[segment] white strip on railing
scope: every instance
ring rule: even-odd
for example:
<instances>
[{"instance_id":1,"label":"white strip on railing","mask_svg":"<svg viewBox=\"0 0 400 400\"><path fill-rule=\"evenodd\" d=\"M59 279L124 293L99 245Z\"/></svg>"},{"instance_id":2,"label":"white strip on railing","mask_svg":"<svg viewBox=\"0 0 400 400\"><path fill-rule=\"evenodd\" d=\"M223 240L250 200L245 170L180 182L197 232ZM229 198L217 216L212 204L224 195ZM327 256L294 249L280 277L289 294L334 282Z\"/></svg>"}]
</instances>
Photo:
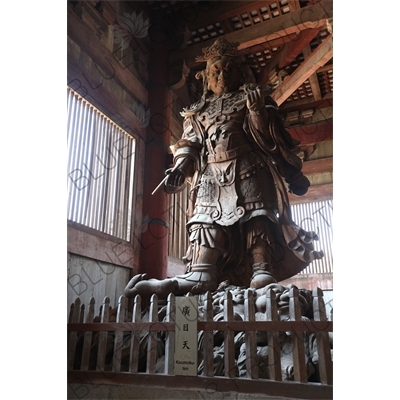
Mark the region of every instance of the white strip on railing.
<instances>
[{"instance_id":1,"label":"white strip on railing","mask_svg":"<svg viewBox=\"0 0 400 400\"><path fill-rule=\"evenodd\" d=\"M71 89L67 88L68 95L67 102L68 117L67 122L68 146L68 177L67 182L68 192L67 219L130 242L134 175L135 151L135 139L123 130L97 109Z\"/></svg>"}]
</instances>

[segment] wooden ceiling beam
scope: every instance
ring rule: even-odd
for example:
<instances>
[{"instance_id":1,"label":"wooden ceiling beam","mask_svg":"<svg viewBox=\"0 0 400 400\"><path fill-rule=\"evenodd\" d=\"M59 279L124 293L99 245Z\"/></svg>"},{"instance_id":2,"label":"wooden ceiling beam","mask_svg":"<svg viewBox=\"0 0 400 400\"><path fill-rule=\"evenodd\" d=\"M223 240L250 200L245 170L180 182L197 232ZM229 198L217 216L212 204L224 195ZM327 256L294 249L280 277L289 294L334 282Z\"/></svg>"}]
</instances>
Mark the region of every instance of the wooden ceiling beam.
<instances>
[{"instance_id":1,"label":"wooden ceiling beam","mask_svg":"<svg viewBox=\"0 0 400 400\"><path fill-rule=\"evenodd\" d=\"M327 64L317 69L316 73L320 73L327 72L331 70L333 70L333 64Z\"/></svg>"},{"instance_id":2,"label":"wooden ceiling beam","mask_svg":"<svg viewBox=\"0 0 400 400\"><path fill-rule=\"evenodd\" d=\"M328 93L320 100L316 101L311 97L304 99L293 101L283 103L279 109L283 113L287 113L295 110L300 111L308 109L320 109L329 108L333 106L333 97L332 93Z\"/></svg>"},{"instance_id":3,"label":"wooden ceiling beam","mask_svg":"<svg viewBox=\"0 0 400 400\"><path fill-rule=\"evenodd\" d=\"M333 170L333 157L328 157L324 158L313 160L303 162L303 164L302 171L304 175L308 175L327 172L332 172Z\"/></svg>"},{"instance_id":4,"label":"wooden ceiling beam","mask_svg":"<svg viewBox=\"0 0 400 400\"><path fill-rule=\"evenodd\" d=\"M289 42L285 44L262 71L259 76L257 81L262 87L268 83L270 73L275 69L281 70L290 64L302 51L311 41L318 33L323 27L322 23L320 26L314 29L306 29L300 32Z\"/></svg>"},{"instance_id":5,"label":"wooden ceiling beam","mask_svg":"<svg viewBox=\"0 0 400 400\"><path fill-rule=\"evenodd\" d=\"M317 185L313 186L310 186L307 193L302 196L297 196L290 193L288 194L290 204L298 204L310 202L314 201L318 201L329 200L333 198L333 183L328 183L326 184Z\"/></svg>"},{"instance_id":6,"label":"wooden ceiling beam","mask_svg":"<svg viewBox=\"0 0 400 400\"><path fill-rule=\"evenodd\" d=\"M291 75L284 80L271 96L275 100L279 106L306 80L322 66L332 58L333 54L333 44L332 35L329 35L304 61Z\"/></svg>"},{"instance_id":7,"label":"wooden ceiling beam","mask_svg":"<svg viewBox=\"0 0 400 400\"><path fill-rule=\"evenodd\" d=\"M298 140L302 145L308 145L330 140L333 140L333 125L332 120L328 121L323 121L312 124L294 127L290 127L286 128L286 129L294 139Z\"/></svg>"},{"instance_id":8,"label":"wooden ceiling beam","mask_svg":"<svg viewBox=\"0 0 400 400\"><path fill-rule=\"evenodd\" d=\"M300 32L295 39L291 42L289 46L286 47L284 53L281 57L281 59L277 66L279 70L286 67L303 51L303 49L308 46L312 40L321 30L324 26L320 26L315 29L307 29Z\"/></svg>"},{"instance_id":9,"label":"wooden ceiling beam","mask_svg":"<svg viewBox=\"0 0 400 400\"><path fill-rule=\"evenodd\" d=\"M315 101L321 100L322 96L318 79L316 71L315 73L311 74L308 79L309 79L311 90ZM309 43L303 50L304 59L305 58L309 57L311 54L311 47Z\"/></svg>"},{"instance_id":10,"label":"wooden ceiling beam","mask_svg":"<svg viewBox=\"0 0 400 400\"><path fill-rule=\"evenodd\" d=\"M315 29L326 24L326 19L333 18L333 7L331 1L323 1L305 7L278 17L266 22L257 24L247 28L228 33L223 36L227 41L240 43L237 49L241 50L295 33L298 33L306 29ZM189 67L196 65L195 57L202 55L202 49L213 44L215 40L214 38L178 51L171 53L170 58L170 64L172 65L179 60L184 60Z\"/></svg>"}]
</instances>

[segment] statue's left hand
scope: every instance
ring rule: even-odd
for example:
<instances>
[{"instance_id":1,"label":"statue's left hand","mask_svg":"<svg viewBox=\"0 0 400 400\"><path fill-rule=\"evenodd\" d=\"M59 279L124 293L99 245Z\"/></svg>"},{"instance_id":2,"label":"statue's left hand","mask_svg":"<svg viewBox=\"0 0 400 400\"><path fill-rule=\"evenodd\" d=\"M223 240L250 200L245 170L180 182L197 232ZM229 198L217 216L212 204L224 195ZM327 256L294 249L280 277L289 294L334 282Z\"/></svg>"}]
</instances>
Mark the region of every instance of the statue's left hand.
<instances>
[{"instance_id":1,"label":"statue's left hand","mask_svg":"<svg viewBox=\"0 0 400 400\"><path fill-rule=\"evenodd\" d=\"M264 96L259 86L253 90L251 89L247 90L247 103L246 101L247 106L250 111L259 111L264 108L265 104Z\"/></svg>"}]
</instances>

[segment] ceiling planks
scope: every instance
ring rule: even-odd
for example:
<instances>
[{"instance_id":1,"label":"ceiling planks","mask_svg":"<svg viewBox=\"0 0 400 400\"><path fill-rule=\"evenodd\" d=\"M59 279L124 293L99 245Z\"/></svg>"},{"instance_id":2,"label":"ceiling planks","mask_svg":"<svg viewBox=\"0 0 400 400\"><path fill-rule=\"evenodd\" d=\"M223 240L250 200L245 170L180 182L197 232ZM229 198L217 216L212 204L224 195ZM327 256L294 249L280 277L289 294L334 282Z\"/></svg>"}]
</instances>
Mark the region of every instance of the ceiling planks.
<instances>
[{"instance_id":1,"label":"ceiling planks","mask_svg":"<svg viewBox=\"0 0 400 400\"><path fill-rule=\"evenodd\" d=\"M223 36L228 41L240 43L237 49L242 50L267 42L271 40L283 38L290 34L296 33L298 34L302 31L308 29L316 29L320 27L326 26L326 20L333 17L333 10L331 2L319 2L280 16L277 18L242 29L227 33ZM173 64L180 60L184 59L186 63L189 67L196 65L195 58L202 54L202 49L213 44L216 38L208 40L171 53L170 58L170 63Z\"/></svg>"}]
</instances>

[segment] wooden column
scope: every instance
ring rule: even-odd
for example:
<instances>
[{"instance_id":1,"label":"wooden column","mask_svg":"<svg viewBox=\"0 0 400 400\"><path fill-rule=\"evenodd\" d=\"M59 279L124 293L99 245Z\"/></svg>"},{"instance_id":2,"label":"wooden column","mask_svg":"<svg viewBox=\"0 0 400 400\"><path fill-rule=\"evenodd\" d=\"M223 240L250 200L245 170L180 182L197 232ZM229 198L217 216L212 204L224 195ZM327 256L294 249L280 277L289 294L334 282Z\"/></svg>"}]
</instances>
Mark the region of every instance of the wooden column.
<instances>
[{"instance_id":1,"label":"wooden column","mask_svg":"<svg viewBox=\"0 0 400 400\"><path fill-rule=\"evenodd\" d=\"M161 14L155 12L150 16L151 24L149 31L150 53L149 61L148 102L150 113L150 118L146 133L144 177L142 233L141 240L139 273L147 273L148 278L164 279L167 275L168 251L168 244L169 200L162 188L153 195L151 194L165 175L167 154L170 143L171 97L168 87L169 32L168 19Z\"/></svg>"}]
</instances>

